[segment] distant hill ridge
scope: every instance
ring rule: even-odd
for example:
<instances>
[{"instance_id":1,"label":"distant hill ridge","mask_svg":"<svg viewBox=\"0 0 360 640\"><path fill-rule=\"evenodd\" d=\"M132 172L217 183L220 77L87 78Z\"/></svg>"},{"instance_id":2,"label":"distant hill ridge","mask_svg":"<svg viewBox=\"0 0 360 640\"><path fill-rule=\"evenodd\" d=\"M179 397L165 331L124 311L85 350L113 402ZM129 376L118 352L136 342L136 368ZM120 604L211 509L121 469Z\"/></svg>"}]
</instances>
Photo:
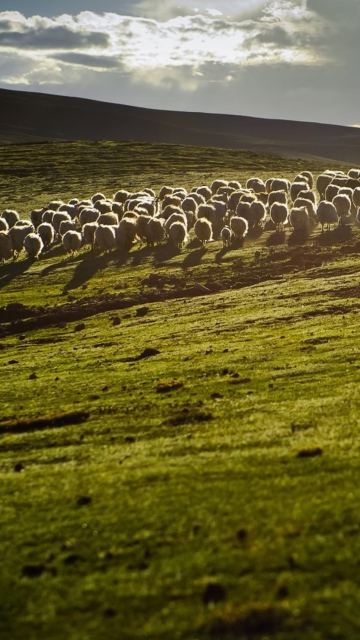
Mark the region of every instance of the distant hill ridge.
<instances>
[{"instance_id":1,"label":"distant hill ridge","mask_svg":"<svg viewBox=\"0 0 360 640\"><path fill-rule=\"evenodd\" d=\"M155 142L250 150L259 153L299 158L317 157L360 166L360 129L342 126L284 120L265 119L242 116L157 110L71 97L0 89L0 144L27 143L48 140L127 140Z\"/></svg>"}]
</instances>

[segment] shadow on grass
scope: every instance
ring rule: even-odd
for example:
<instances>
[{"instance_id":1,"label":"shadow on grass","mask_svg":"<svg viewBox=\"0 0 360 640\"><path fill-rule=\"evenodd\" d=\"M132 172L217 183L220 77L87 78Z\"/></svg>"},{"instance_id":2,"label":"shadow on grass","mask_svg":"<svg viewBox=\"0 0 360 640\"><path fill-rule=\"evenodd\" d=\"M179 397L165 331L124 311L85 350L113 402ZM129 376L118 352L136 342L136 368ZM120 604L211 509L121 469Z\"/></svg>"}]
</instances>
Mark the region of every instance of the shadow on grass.
<instances>
[{"instance_id":1,"label":"shadow on grass","mask_svg":"<svg viewBox=\"0 0 360 640\"><path fill-rule=\"evenodd\" d=\"M330 246L338 244L345 242L351 238L353 234L351 227L347 225L340 225L331 230L324 231L323 233L319 234L316 240L317 244L324 246Z\"/></svg>"},{"instance_id":2,"label":"shadow on grass","mask_svg":"<svg viewBox=\"0 0 360 640\"><path fill-rule=\"evenodd\" d=\"M75 259L78 263L75 268L72 276L69 282L65 286L63 290L64 293L80 287L91 279L97 272L107 268L110 262L115 262L116 266L121 266L126 263L129 257L127 252L119 254L118 251L113 251L107 254L97 255L90 251L80 261L80 263L76 257Z\"/></svg>"},{"instance_id":3,"label":"shadow on grass","mask_svg":"<svg viewBox=\"0 0 360 640\"><path fill-rule=\"evenodd\" d=\"M13 279L22 274L32 265L34 261L28 258L18 261L15 261L1 265L0 263L0 289L1 289L11 283Z\"/></svg>"},{"instance_id":4,"label":"shadow on grass","mask_svg":"<svg viewBox=\"0 0 360 640\"><path fill-rule=\"evenodd\" d=\"M180 250L171 243L163 243L165 244L160 244L155 247L154 252L154 260L155 264L165 262L170 259L180 254Z\"/></svg>"},{"instance_id":5,"label":"shadow on grass","mask_svg":"<svg viewBox=\"0 0 360 640\"><path fill-rule=\"evenodd\" d=\"M285 231L275 231L267 238L266 242L266 246L269 246L267 247L282 245L286 243L286 235Z\"/></svg>"},{"instance_id":6,"label":"shadow on grass","mask_svg":"<svg viewBox=\"0 0 360 640\"><path fill-rule=\"evenodd\" d=\"M288 246L304 245L308 241L310 234L310 230L308 229L294 229L290 235L288 239Z\"/></svg>"},{"instance_id":7,"label":"shadow on grass","mask_svg":"<svg viewBox=\"0 0 360 640\"><path fill-rule=\"evenodd\" d=\"M264 230L263 227L259 226L255 226L255 227L249 229L248 233L246 237L246 243L247 245L257 241L261 236L262 235Z\"/></svg>"},{"instance_id":8,"label":"shadow on grass","mask_svg":"<svg viewBox=\"0 0 360 640\"><path fill-rule=\"evenodd\" d=\"M200 264L202 258L206 252L206 248L200 247L194 251L185 256L185 257L182 264L183 268L188 268L194 266L196 266Z\"/></svg>"}]
</instances>

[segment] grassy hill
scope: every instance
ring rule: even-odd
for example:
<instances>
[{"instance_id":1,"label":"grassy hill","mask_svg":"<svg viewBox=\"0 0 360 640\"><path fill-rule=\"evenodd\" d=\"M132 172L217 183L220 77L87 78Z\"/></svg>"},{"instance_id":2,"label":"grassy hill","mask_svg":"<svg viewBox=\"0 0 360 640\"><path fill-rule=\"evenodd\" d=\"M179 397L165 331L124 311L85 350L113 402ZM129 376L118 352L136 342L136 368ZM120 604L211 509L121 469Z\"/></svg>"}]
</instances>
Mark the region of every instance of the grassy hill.
<instances>
[{"instance_id":1,"label":"grassy hill","mask_svg":"<svg viewBox=\"0 0 360 640\"><path fill-rule=\"evenodd\" d=\"M54 140L125 140L141 142L180 144L245 150L294 158L298 157L310 159L317 157L353 164L360 164L360 130L355 128L303 122L214 114L155 110L77 98L0 89L0 140L1 144Z\"/></svg>"},{"instance_id":2,"label":"grassy hill","mask_svg":"<svg viewBox=\"0 0 360 640\"><path fill-rule=\"evenodd\" d=\"M357 638L360 629L358 570L360 559L360 522L357 492L359 473L359 342L358 337L360 231L354 225L344 233L314 231L305 243L287 231L282 244L274 244L271 230L247 239L244 247L224 252L218 240L201 250L194 239L180 253L163 246L152 249L133 247L129 253L113 252L103 257L84 250L71 260L56 246L31 265L24 256L0 267L0 365L2 374L0 416L0 515L1 519L0 638L68 639L246 639L307 640ZM236 151L145 144L78 142L1 147L0 209L13 205L26 217L31 209L54 198L86 197L99 190L110 196L118 188L209 183L219 176L244 182L249 175L293 177L301 169L322 170L326 165Z\"/></svg>"}]
</instances>

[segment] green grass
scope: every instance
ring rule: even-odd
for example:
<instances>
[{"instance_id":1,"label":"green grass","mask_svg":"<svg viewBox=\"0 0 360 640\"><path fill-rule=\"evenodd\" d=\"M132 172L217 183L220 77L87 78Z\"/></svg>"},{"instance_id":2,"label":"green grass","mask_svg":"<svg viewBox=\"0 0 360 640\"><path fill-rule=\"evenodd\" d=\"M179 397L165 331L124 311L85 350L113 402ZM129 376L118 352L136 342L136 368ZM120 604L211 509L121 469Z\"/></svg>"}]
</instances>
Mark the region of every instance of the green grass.
<instances>
[{"instance_id":1,"label":"green grass","mask_svg":"<svg viewBox=\"0 0 360 640\"><path fill-rule=\"evenodd\" d=\"M204 253L191 246L176 254L135 248L127 255L91 256L82 251L76 259L66 260L55 250L31 266L25 258L0 268L1 307L14 302L45 311L87 308L83 318L31 329L26 324L11 327L5 321L0 339L1 396L0 415L0 520L1 524L0 637L11 639L162 639L263 638L307 640L357 638L360 630L358 568L360 560L360 521L357 492L359 481L359 338L358 229L353 229L351 239L333 246L325 246L317 229L304 248L283 246L271 251L266 245L267 233L254 243L222 255L219 242L212 243ZM28 205L60 195L76 195L85 167L55 164L60 177L71 180L67 191L37 193L28 158L37 166L33 147L24 146ZM231 151L229 165L216 163L208 150L186 151L173 180L189 186L184 166L206 154L215 165L196 169L202 183L220 175L235 177L235 163L246 157ZM278 160L246 156L253 164L239 176L257 171L256 162L263 163L263 175L297 172L300 167ZM115 192L116 184L91 177L83 196L99 190ZM162 290L144 282L151 272L164 276ZM213 287L210 296L194 295L195 282ZM120 186L139 185L133 168ZM137 359L147 347L160 351L155 356ZM254 248L261 250L261 261L254 261ZM17 179L8 178L7 189L11 190ZM136 311L145 305L149 308L144 316ZM172 182L164 167L163 182ZM24 189L16 194L25 203ZM6 149L16 155L21 147Z\"/></svg>"}]
</instances>

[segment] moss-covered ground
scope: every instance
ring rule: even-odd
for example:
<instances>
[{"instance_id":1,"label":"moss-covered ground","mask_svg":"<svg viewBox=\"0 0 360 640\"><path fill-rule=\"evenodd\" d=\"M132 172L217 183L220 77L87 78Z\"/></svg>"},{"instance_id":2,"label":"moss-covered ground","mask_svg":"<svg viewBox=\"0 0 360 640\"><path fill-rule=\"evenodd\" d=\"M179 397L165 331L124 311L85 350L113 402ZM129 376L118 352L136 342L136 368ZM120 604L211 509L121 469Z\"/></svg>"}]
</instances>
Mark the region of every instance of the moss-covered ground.
<instances>
[{"instance_id":1,"label":"moss-covered ground","mask_svg":"<svg viewBox=\"0 0 360 640\"><path fill-rule=\"evenodd\" d=\"M1 382L0 425L0 637L11 640L199 639L356 639L360 633L360 597L359 422L360 342L358 338L359 300L359 230L354 228L342 237L315 230L303 246L291 241L288 233L282 245L270 246L271 231L224 254L218 240L203 251L193 241L178 254L161 247L152 250L134 247L128 254L91 255L84 248L75 259L67 259L56 246L33 265L24 257L0 267L0 360ZM177 172L172 174L162 160L170 148L104 143L79 143L79 156L72 154L75 144L6 147L7 157L26 156L22 175L2 174L1 207L22 205L25 212L55 197L89 196L98 189L112 194L117 188L169 184L190 187L221 176L243 180L250 174L294 176L305 163L230 152L228 163L214 159L209 150L171 149ZM105 180L105 163L98 180L80 159L98 149L100 156L117 148L127 148L126 163L119 152ZM37 181L40 155L51 150L57 184L67 185L51 189L51 169L40 186ZM143 154L137 175L125 173L133 157ZM150 181L154 158L159 160L158 179ZM311 161L306 168L321 170Z\"/></svg>"}]
</instances>

